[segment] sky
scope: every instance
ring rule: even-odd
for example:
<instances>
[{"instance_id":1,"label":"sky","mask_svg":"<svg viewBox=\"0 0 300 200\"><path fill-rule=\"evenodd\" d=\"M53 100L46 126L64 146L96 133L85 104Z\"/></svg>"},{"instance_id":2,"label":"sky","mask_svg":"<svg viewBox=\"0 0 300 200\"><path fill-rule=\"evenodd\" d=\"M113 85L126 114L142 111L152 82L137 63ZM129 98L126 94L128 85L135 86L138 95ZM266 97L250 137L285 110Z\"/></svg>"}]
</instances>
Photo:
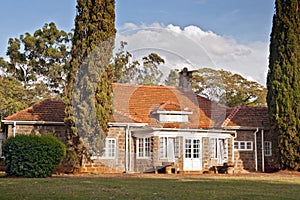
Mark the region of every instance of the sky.
<instances>
[{"instance_id":1,"label":"sky","mask_svg":"<svg viewBox=\"0 0 300 200\"><path fill-rule=\"evenodd\" d=\"M116 26L118 33L116 45L120 40L125 40L128 44L127 49L132 52L137 58L152 51L156 52L166 60L165 69L188 67L194 69L205 67L228 70L234 73L239 73L249 80L253 80L265 85L268 66L269 43L274 9L274 0L168 0L116 0ZM27 32L31 33L40 28L46 23L55 22L59 29L70 31L74 26L74 21L76 10L76 0L11 0L1 2L0 11L0 56L5 57L8 39L17 37Z\"/></svg>"}]
</instances>

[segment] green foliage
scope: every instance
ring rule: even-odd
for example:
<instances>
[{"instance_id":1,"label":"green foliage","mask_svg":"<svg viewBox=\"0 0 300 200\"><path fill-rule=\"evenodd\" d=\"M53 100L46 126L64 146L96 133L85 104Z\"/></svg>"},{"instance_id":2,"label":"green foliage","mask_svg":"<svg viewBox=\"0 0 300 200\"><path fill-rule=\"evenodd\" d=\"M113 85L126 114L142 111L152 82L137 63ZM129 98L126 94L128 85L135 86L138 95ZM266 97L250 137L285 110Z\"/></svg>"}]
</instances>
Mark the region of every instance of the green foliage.
<instances>
[{"instance_id":1,"label":"green foliage","mask_svg":"<svg viewBox=\"0 0 300 200\"><path fill-rule=\"evenodd\" d=\"M74 36L72 40L71 60L67 68L68 72L67 77L66 106L66 116L65 120L67 127L67 134L68 144L67 149L68 155L77 155L78 164L80 164L83 156L86 155L86 147L82 145L82 141L89 141L94 138L105 138L108 130L107 125L110 118L112 99L112 87L113 73L111 70L110 63L112 56L113 49L116 30L115 27L115 13L114 9L115 5L115 0L91 1L77 0L77 12L75 20L75 25ZM78 139L81 135L82 140Z\"/></svg>"},{"instance_id":2,"label":"green foliage","mask_svg":"<svg viewBox=\"0 0 300 200\"><path fill-rule=\"evenodd\" d=\"M64 144L55 137L51 135L44 135L40 136L34 135L18 135L15 137L11 137L6 140L3 145L3 154L5 158L6 172L9 175L15 176L34 177L44 177L51 176L55 169L61 162L65 155L66 149Z\"/></svg>"},{"instance_id":3,"label":"green foliage","mask_svg":"<svg viewBox=\"0 0 300 200\"><path fill-rule=\"evenodd\" d=\"M165 63L164 59L159 56L158 54L154 53L150 53L149 55L145 56L140 60L132 60L132 54L126 50L127 42L121 40L120 48L118 52L117 52L115 56L112 64L114 69L114 82L123 83L128 83L142 85L158 85L161 83L161 79L163 74L159 68L159 65Z\"/></svg>"},{"instance_id":4,"label":"green foliage","mask_svg":"<svg viewBox=\"0 0 300 200\"><path fill-rule=\"evenodd\" d=\"M0 99L1 103L0 110L1 119L30 106L35 102L39 100L36 97L36 91L32 89L25 89L21 83L21 82L17 80L12 77L0 76Z\"/></svg>"},{"instance_id":5,"label":"green foliage","mask_svg":"<svg viewBox=\"0 0 300 200\"><path fill-rule=\"evenodd\" d=\"M293 0L288 1L280 0L276 0L275 3L276 10L273 19L273 24L271 36L269 66L267 81L267 85L268 91L267 96L267 100L271 122L271 131L278 135L279 156L282 169L300 170L300 86L300 68L299 64L300 56L300 23L299 0Z\"/></svg>"},{"instance_id":6,"label":"green foliage","mask_svg":"<svg viewBox=\"0 0 300 200\"><path fill-rule=\"evenodd\" d=\"M225 105L232 106L242 105L259 106L265 105L266 101L266 88L256 82L248 80L238 74L232 74L231 72L223 70L216 70L209 68L202 68L198 70L193 72L192 83L192 88L194 92L198 94ZM178 75L178 70L171 70L169 75L166 81L165 80L166 85L170 85L174 86L178 85L179 76Z\"/></svg>"},{"instance_id":7,"label":"green foliage","mask_svg":"<svg viewBox=\"0 0 300 200\"><path fill-rule=\"evenodd\" d=\"M32 88L39 89L44 93L54 94L58 93L62 93L65 85L66 68L65 68L70 56L70 40L73 35L62 30L58 30L54 22L44 25L42 29L36 30L33 35L28 32L18 38L10 38L8 42L7 55L9 57L9 61L5 63L0 61L1 67L6 73L20 81L21 81L26 88Z\"/></svg>"}]
</instances>

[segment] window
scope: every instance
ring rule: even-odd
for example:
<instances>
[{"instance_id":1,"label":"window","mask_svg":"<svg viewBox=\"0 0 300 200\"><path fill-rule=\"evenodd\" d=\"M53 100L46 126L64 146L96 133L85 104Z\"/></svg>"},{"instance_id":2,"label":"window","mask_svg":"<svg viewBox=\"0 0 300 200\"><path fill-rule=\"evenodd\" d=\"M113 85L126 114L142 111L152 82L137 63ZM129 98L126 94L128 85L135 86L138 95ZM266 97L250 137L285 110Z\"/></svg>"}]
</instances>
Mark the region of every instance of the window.
<instances>
[{"instance_id":1,"label":"window","mask_svg":"<svg viewBox=\"0 0 300 200\"><path fill-rule=\"evenodd\" d=\"M175 161L175 158L178 158L180 154L180 142L179 138L173 137L160 137L159 146L159 152L160 158L164 159L168 159L168 161L173 162Z\"/></svg>"},{"instance_id":2,"label":"window","mask_svg":"<svg viewBox=\"0 0 300 200\"><path fill-rule=\"evenodd\" d=\"M218 164L224 164L222 163L227 162L228 154L228 141L227 139L215 138L210 138L210 155L211 159L216 159L218 160Z\"/></svg>"},{"instance_id":3,"label":"window","mask_svg":"<svg viewBox=\"0 0 300 200\"><path fill-rule=\"evenodd\" d=\"M234 144L234 149L237 150L246 151L253 150L253 145L252 141L235 141Z\"/></svg>"},{"instance_id":4,"label":"window","mask_svg":"<svg viewBox=\"0 0 300 200\"><path fill-rule=\"evenodd\" d=\"M188 115L191 115L192 113L193 112L185 111L174 111L162 110L158 110L150 114L154 115L153 116L157 118L160 123L188 123Z\"/></svg>"},{"instance_id":5,"label":"window","mask_svg":"<svg viewBox=\"0 0 300 200\"><path fill-rule=\"evenodd\" d=\"M272 143L269 141L265 141L264 144L264 155L267 156L272 156Z\"/></svg>"},{"instance_id":6,"label":"window","mask_svg":"<svg viewBox=\"0 0 300 200\"><path fill-rule=\"evenodd\" d=\"M116 154L116 139L112 138L106 138L105 143L104 153L102 157L105 158L115 158Z\"/></svg>"},{"instance_id":7,"label":"window","mask_svg":"<svg viewBox=\"0 0 300 200\"><path fill-rule=\"evenodd\" d=\"M141 158L145 158L150 157L150 150L151 152L150 143L150 138L138 138L137 141L137 157Z\"/></svg>"},{"instance_id":8,"label":"window","mask_svg":"<svg viewBox=\"0 0 300 200\"><path fill-rule=\"evenodd\" d=\"M90 147L91 158L94 159L100 159L102 158L107 159L112 159L116 157L116 139L114 138L106 138L105 140L105 144L104 148L99 149L98 150L96 146L96 148Z\"/></svg>"}]
</instances>

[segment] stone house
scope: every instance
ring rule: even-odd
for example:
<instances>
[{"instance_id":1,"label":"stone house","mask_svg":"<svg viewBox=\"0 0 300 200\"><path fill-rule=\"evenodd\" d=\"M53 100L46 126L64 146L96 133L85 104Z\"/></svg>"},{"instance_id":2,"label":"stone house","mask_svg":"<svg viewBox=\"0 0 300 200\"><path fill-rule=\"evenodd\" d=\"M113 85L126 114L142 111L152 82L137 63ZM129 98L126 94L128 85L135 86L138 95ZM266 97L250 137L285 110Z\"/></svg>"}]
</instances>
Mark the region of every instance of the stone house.
<instances>
[{"instance_id":1,"label":"stone house","mask_svg":"<svg viewBox=\"0 0 300 200\"><path fill-rule=\"evenodd\" d=\"M273 137L269 133L269 121L266 107L229 107L219 104L197 95L189 90L190 85L188 81L190 74L186 71L181 71L180 87L152 86L129 85L123 84L113 84L114 90L113 114L109 123L110 129L105 141L105 149L103 154L99 155L95 152L92 157L93 162L85 161L81 169L82 172L140 172L156 172L166 168L168 172L191 173L202 173L227 166L236 173L246 171L273 171L274 160L272 144ZM4 127L4 139L18 134L25 134L51 132L65 142L64 110L65 106L61 100L47 99L15 114L5 118L2 122Z\"/></svg>"}]
</instances>

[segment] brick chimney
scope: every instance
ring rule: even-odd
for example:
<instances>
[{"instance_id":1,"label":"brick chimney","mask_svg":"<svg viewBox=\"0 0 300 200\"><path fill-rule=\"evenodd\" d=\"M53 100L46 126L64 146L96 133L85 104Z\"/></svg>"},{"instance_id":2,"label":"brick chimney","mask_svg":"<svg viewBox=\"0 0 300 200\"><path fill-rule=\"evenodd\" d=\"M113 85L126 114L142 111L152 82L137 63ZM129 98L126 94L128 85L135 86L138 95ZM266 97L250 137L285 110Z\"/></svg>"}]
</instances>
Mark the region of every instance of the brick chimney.
<instances>
[{"instance_id":1,"label":"brick chimney","mask_svg":"<svg viewBox=\"0 0 300 200\"><path fill-rule=\"evenodd\" d=\"M192 76L193 71L188 71L187 67L183 68L181 72L179 72L179 87L183 89L184 90L192 90L191 82Z\"/></svg>"}]
</instances>

